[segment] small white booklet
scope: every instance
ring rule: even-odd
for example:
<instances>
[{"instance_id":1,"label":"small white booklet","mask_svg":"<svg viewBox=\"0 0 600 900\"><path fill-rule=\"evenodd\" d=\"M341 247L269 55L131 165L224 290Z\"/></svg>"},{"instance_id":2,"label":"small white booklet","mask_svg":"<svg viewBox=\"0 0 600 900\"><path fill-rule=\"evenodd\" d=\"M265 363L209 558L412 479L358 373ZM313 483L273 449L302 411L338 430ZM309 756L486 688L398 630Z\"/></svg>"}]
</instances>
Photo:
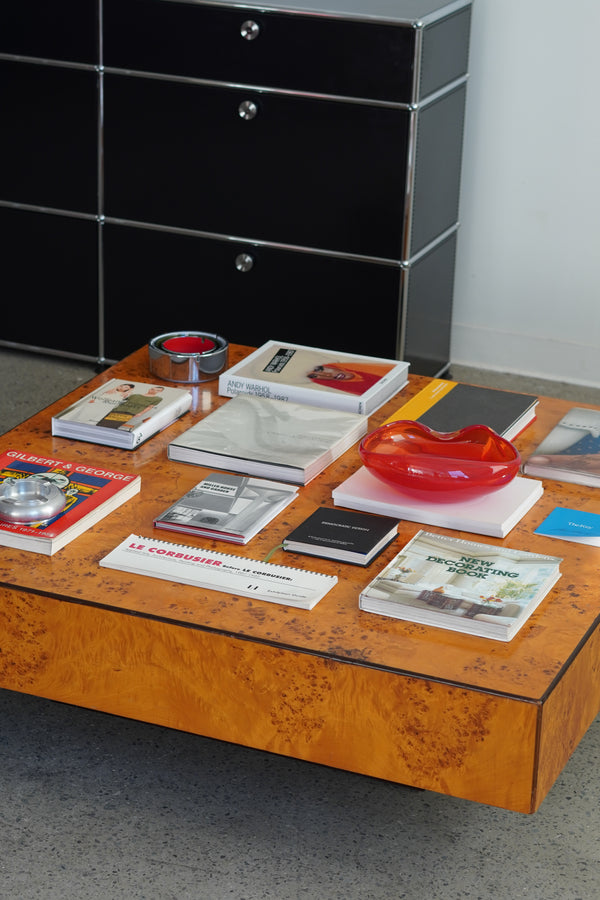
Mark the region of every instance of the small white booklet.
<instances>
[{"instance_id":1,"label":"small white booklet","mask_svg":"<svg viewBox=\"0 0 600 900\"><path fill-rule=\"evenodd\" d=\"M337 577L330 575L278 565L256 560L163 541L132 534L100 561L100 566L243 596L289 605L304 609L312 609L337 582Z\"/></svg>"}]
</instances>

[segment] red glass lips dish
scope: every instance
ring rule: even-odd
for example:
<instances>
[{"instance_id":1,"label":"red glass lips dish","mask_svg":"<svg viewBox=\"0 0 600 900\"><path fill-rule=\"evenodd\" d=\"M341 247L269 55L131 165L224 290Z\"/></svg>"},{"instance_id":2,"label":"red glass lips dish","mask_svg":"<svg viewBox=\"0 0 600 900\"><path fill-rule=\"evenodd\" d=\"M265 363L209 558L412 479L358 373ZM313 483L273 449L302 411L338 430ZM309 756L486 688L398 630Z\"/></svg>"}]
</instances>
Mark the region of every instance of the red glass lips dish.
<instances>
[{"instance_id":1,"label":"red glass lips dish","mask_svg":"<svg viewBox=\"0 0 600 900\"><path fill-rule=\"evenodd\" d=\"M485 425L472 425L451 433L439 433L415 421L399 420L384 425L365 436L359 446L359 454L364 464L371 473L392 487L430 501L457 501L479 495L498 488L511 481L518 472L521 461L520 454L511 443Z\"/></svg>"}]
</instances>

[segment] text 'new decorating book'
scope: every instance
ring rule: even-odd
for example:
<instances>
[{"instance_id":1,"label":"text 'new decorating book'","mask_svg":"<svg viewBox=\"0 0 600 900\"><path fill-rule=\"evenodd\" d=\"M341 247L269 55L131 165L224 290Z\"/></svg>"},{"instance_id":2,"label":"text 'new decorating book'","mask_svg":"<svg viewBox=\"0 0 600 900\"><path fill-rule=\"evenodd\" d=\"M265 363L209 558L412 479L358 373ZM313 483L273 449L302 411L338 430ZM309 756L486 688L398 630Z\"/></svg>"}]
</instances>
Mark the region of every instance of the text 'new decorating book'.
<instances>
[{"instance_id":1,"label":"text 'new decorating book'","mask_svg":"<svg viewBox=\"0 0 600 900\"><path fill-rule=\"evenodd\" d=\"M231 397L241 393L370 415L405 386L408 379L408 362L346 353L275 341L269 341L219 377L219 394Z\"/></svg>"},{"instance_id":2,"label":"text 'new decorating book'","mask_svg":"<svg viewBox=\"0 0 600 900\"><path fill-rule=\"evenodd\" d=\"M523 472L535 476L596 487L600 486L600 409L573 408L568 412L539 445L523 466Z\"/></svg>"},{"instance_id":3,"label":"text 'new decorating book'","mask_svg":"<svg viewBox=\"0 0 600 900\"><path fill-rule=\"evenodd\" d=\"M192 396L189 390L150 383L129 381L125 379L112 379L76 402L52 418L52 435L126 449L134 449L153 435L167 427L191 408Z\"/></svg>"},{"instance_id":4,"label":"text 'new decorating book'","mask_svg":"<svg viewBox=\"0 0 600 900\"><path fill-rule=\"evenodd\" d=\"M415 536L392 561L360 594L359 607L364 610L413 622L503 641L511 640L547 595L560 576L561 558L469 541L419 530Z\"/></svg>"},{"instance_id":5,"label":"text 'new decorating book'","mask_svg":"<svg viewBox=\"0 0 600 900\"><path fill-rule=\"evenodd\" d=\"M363 466L332 490L333 503L338 506L391 516L428 525L456 529L500 538L505 537L532 507L543 494L543 483L536 479L517 477L502 487L473 497L451 502L417 499L381 481Z\"/></svg>"},{"instance_id":6,"label":"text 'new decorating book'","mask_svg":"<svg viewBox=\"0 0 600 900\"><path fill-rule=\"evenodd\" d=\"M299 484L306 484L360 439L367 432L368 418L359 414L246 395L237 395L171 441L168 447L168 457L172 460Z\"/></svg>"},{"instance_id":7,"label":"text 'new decorating book'","mask_svg":"<svg viewBox=\"0 0 600 900\"><path fill-rule=\"evenodd\" d=\"M100 566L127 572L218 591L265 601L284 604L307 610L312 609L337 582L337 577L232 555L175 544L132 534L100 561Z\"/></svg>"},{"instance_id":8,"label":"text 'new decorating book'","mask_svg":"<svg viewBox=\"0 0 600 900\"><path fill-rule=\"evenodd\" d=\"M464 384L442 379L433 379L427 386L385 421L405 420L417 421L438 432L447 433L456 431L471 425L485 425L510 441L536 418L537 397L531 395L485 387Z\"/></svg>"},{"instance_id":9,"label":"text 'new decorating book'","mask_svg":"<svg viewBox=\"0 0 600 900\"><path fill-rule=\"evenodd\" d=\"M178 532L224 540L244 545L297 497L298 488L294 485L225 472L213 472L197 484L154 520L155 527Z\"/></svg>"},{"instance_id":10,"label":"text 'new decorating book'","mask_svg":"<svg viewBox=\"0 0 600 900\"><path fill-rule=\"evenodd\" d=\"M9 450L0 456L0 484L2 516L0 520L0 545L50 555L56 552L139 492L141 484L140 476L107 470L90 462L85 463L42 457L31 453ZM34 503L41 509L55 504L60 511L38 521L31 519ZM29 521L17 521L18 516L25 517Z\"/></svg>"}]
</instances>

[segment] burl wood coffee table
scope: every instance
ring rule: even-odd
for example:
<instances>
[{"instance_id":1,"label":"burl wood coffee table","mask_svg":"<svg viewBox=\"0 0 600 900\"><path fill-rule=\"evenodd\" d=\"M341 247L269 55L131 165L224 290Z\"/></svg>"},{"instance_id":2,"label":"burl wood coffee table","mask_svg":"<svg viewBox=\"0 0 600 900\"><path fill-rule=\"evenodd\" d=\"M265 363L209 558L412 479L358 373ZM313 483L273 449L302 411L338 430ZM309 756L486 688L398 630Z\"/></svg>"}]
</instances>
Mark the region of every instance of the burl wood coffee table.
<instances>
[{"instance_id":1,"label":"burl wood coffee table","mask_svg":"<svg viewBox=\"0 0 600 900\"><path fill-rule=\"evenodd\" d=\"M150 381L146 347L1 438L1 450L15 449L139 473L142 477L142 493L52 557L0 548L0 687L19 691L523 812L535 812L600 708L599 549L535 536L532 531L557 504L600 512L599 492L548 480L543 498L504 541L506 545L564 557L561 580L517 636L506 644L376 616L358 610L358 592L420 527L413 523L401 523L399 539L367 569L277 551L271 561L337 574L339 584L310 612L99 568L99 559L132 532L151 537L153 517L201 479L205 469L167 461L166 443L225 400L216 395L216 383L194 388L194 411L133 453L51 437L50 415L111 377ZM354 449L299 493L299 499L244 548L219 543L219 549L261 559L318 504L331 504L331 490L360 464ZM516 441L525 456L573 404L542 397L537 421ZM400 396L372 417L373 428L427 382L426 378L413 377ZM168 540L210 548L212 542L173 534ZM250 350L233 346L229 362L234 363Z\"/></svg>"}]
</instances>

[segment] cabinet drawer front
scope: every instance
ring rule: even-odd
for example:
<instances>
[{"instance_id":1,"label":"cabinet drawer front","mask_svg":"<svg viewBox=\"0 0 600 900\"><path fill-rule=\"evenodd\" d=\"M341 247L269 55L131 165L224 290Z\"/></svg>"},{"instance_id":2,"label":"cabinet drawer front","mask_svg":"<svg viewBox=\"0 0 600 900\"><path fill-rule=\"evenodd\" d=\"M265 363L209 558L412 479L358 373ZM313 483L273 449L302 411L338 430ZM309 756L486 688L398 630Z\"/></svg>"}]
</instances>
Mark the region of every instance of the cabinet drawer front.
<instances>
[{"instance_id":1,"label":"cabinet drawer front","mask_svg":"<svg viewBox=\"0 0 600 900\"><path fill-rule=\"evenodd\" d=\"M285 244L395 259L400 257L406 172L409 113L401 110L169 82L108 74L105 79L105 212L106 216ZM255 104L255 116L245 119L239 115L245 104Z\"/></svg>"},{"instance_id":2,"label":"cabinet drawer front","mask_svg":"<svg viewBox=\"0 0 600 900\"><path fill-rule=\"evenodd\" d=\"M0 60L0 84L2 88L2 128L11 137L0 142L0 200L94 214L97 210L97 101L96 72Z\"/></svg>"},{"instance_id":3,"label":"cabinet drawer front","mask_svg":"<svg viewBox=\"0 0 600 900\"><path fill-rule=\"evenodd\" d=\"M108 67L205 79L231 84L242 84L323 94L409 103L413 100L413 88L416 32L412 26L387 24L266 11L247 7L230 9L161 0L104 0L104 63Z\"/></svg>"},{"instance_id":4,"label":"cabinet drawer front","mask_svg":"<svg viewBox=\"0 0 600 900\"><path fill-rule=\"evenodd\" d=\"M0 4L0 53L25 56L94 65L98 63L98 21L97 0L3 0Z\"/></svg>"},{"instance_id":5,"label":"cabinet drawer front","mask_svg":"<svg viewBox=\"0 0 600 900\"><path fill-rule=\"evenodd\" d=\"M109 359L119 359L158 334L182 328L221 334L232 342L257 346L272 338L351 352L394 357L401 314L399 305L401 268L241 244L109 224L104 226L106 353Z\"/></svg>"},{"instance_id":6,"label":"cabinet drawer front","mask_svg":"<svg viewBox=\"0 0 600 900\"><path fill-rule=\"evenodd\" d=\"M4 314L1 336L2 340L68 354L83 354L97 359L99 352L98 319L98 239L96 222L56 215L0 207L0 232L2 236L2 294L8 314Z\"/></svg>"}]
</instances>

